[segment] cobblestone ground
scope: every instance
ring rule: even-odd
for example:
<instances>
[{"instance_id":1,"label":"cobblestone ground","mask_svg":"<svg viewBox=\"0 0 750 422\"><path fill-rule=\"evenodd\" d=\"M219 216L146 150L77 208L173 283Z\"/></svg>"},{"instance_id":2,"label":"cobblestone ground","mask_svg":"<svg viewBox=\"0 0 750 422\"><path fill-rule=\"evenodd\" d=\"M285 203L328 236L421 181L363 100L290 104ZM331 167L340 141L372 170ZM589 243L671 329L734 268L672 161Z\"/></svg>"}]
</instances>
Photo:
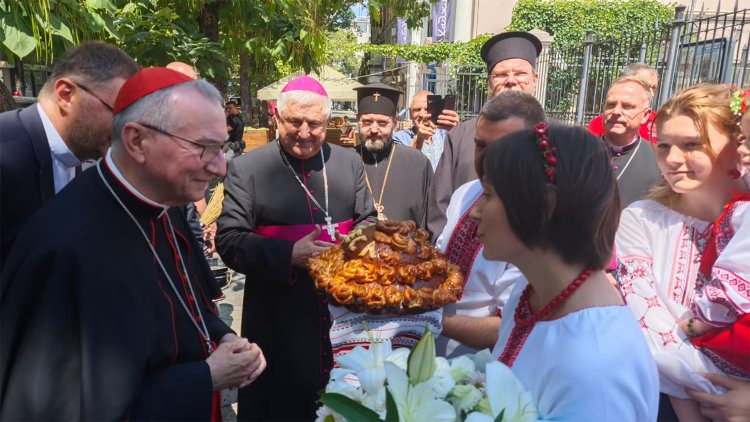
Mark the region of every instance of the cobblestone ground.
<instances>
[{"instance_id":1,"label":"cobblestone ground","mask_svg":"<svg viewBox=\"0 0 750 422\"><path fill-rule=\"evenodd\" d=\"M241 322L242 308L245 280L245 275L233 272L231 284L222 291L227 297L218 303L219 310L221 319L230 326L233 330L239 334L241 333ZM224 390L222 393L222 406L223 418L225 422L236 422L237 418L237 391Z\"/></svg>"}]
</instances>

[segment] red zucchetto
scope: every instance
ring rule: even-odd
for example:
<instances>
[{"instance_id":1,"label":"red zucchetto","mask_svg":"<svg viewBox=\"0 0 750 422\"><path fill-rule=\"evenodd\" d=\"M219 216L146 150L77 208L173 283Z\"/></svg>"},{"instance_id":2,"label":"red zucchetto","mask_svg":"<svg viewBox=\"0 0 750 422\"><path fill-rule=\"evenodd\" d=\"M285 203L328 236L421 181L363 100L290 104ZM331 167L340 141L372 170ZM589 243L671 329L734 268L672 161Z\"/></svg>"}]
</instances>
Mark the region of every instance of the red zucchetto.
<instances>
[{"instance_id":1,"label":"red zucchetto","mask_svg":"<svg viewBox=\"0 0 750 422\"><path fill-rule=\"evenodd\" d=\"M116 98L113 110L113 115L116 115L131 105L139 99L156 91L178 84L186 82L194 81L194 79L182 73L171 69L160 67L155 67L151 68L145 68L126 81L121 88Z\"/></svg>"}]
</instances>

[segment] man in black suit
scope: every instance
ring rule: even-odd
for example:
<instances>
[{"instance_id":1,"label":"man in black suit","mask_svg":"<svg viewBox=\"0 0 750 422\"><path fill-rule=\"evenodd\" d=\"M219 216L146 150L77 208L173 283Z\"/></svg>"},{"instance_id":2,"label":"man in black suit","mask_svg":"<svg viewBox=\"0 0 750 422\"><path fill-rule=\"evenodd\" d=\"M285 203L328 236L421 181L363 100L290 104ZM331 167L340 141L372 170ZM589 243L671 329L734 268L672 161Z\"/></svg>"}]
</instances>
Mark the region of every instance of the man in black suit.
<instances>
[{"instance_id":1,"label":"man in black suit","mask_svg":"<svg viewBox=\"0 0 750 422\"><path fill-rule=\"evenodd\" d=\"M112 110L118 91L126 80L138 72L139 68L134 60L117 48L102 42L87 42L69 51L60 59L55 62L53 71L40 92L38 102L23 110L15 110L0 114L0 267L4 262L22 225L80 172L82 162L101 158L110 146Z\"/></svg>"}]
</instances>

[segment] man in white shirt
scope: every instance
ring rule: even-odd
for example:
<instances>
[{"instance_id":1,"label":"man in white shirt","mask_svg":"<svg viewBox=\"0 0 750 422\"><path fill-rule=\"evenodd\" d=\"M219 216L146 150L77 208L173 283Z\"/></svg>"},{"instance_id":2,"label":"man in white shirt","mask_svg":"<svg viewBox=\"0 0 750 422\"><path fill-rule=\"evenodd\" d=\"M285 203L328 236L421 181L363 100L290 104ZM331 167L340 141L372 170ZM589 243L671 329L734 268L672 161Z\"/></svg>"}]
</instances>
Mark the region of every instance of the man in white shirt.
<instances>
[{"instance_id":1,"label":"man in white shirt","mask_svg":"<svg viewBox=\"0 0 750 422\"><path fill-rule=\"evenodd\" d=\"M39 102L23 110L15 110L0 114L0 175L0 264L4 262L21 226L80 172L82 163L102 157L110 145L112 106L121 86L139 70L137 63L121 50L102 42L87 42L69 51L61 58L55 61L53 71L40 92Z\"/></svg>"},{"instance_id":2,"label":"man in white shirt","mask_svg":"<svg viewBox=\"0 0 750 422\"><path fill-rule=\"evenodd\" d=\"M488 261L481 256L483 246L476 233L476 223L469 218L469 213L483 193L481 180L474 180L459 187L452 196L446 213L447 223L437 241L437 245L446 255L449 261L460 266L466 280L463 294L459 301L445 306L443 314L443 332L436 342L437 355L450 358L493 347L497 340L503 308L520 273L518 269L508 263L497 261ZM475 138L475 165L479 174L482 154L486 148L506 135L519 130L529 129L546 118L543 108L534 97L522 92L504 92L489 100L483 107L477 122Z\"/></svg>"}]
</instances>

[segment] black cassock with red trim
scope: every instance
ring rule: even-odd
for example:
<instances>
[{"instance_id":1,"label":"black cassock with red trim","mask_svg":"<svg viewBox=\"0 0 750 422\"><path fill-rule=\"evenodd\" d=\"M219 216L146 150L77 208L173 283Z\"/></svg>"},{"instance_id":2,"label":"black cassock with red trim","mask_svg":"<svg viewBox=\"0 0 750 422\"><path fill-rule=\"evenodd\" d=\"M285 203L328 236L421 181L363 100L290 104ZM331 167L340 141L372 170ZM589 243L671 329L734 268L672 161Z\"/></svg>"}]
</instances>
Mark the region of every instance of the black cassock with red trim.
<instances>
[{"instance_id":1,"label":"black cassock with red trim","mask_svg":"<svg viewBox=\"0 0 750 422\"><path fill-rule=\"evenodd\" d=\"M220 397L213 391L206 344L160 268L142 234L114 198L95 168L91 168L76 179L49 202L24 228L4 267L0 284L0 375L3 381L0 396L0 420L208 420L220 418ZM163 208L148 204L129 191L102 160L99 164L108 183L127 206L150 239L181 297L196 320L201 314L215 343L232 330L221 321L211 300L221 293L180 208L170 208L167 212L173 224L176 238L171 236ZM178 246L184 259L194 296L182 274L177 253Z\"/></svg>"}]
</instances>

